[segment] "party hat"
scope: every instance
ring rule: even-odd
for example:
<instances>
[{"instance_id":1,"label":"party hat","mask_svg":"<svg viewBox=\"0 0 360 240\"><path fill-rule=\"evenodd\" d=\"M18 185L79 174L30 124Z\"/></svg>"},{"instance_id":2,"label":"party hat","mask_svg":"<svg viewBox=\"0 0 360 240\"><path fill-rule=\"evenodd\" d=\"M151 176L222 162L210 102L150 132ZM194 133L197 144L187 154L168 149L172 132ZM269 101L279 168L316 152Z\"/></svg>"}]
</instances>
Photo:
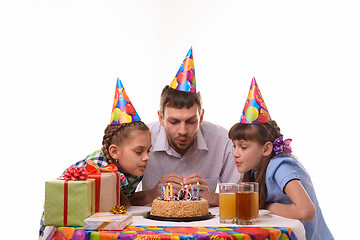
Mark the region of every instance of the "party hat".
<instances>
[{"instance_id":1,"label":"party hat","mask_svg":"<svg viewBox=\"0 0 360 240\"><path fill-rule=\"evenodd\" d=\"M195 72L192 48L190 48L178 71L171 84L170 85L171 88L182 91L187 92L196 92L196 87Z\"/></svg>"},{"instance_id":2,"label":"party hat","mask_svg":"<svg viewBox=\"0 0 360 240\"><path fill-rule=\"evenodd\" d=\"M256 81L253 77L252 80L248 96L240 119L240 123L254 124L265 123L271 121L271 118L260 91Z\"/></svg>"},{"instance_id":3,"label":"party hat","mask_svg":"<svg viewBox=\"0 0 360 240\"><path fill-rule=\"evenodd\" d=\"M118 77L115 92L114 100L112 110L110 125L111 124L129 123L132 122L141 121L141 120L127 95L122 83L120 79Z\"/></svg>"}]
</instances>

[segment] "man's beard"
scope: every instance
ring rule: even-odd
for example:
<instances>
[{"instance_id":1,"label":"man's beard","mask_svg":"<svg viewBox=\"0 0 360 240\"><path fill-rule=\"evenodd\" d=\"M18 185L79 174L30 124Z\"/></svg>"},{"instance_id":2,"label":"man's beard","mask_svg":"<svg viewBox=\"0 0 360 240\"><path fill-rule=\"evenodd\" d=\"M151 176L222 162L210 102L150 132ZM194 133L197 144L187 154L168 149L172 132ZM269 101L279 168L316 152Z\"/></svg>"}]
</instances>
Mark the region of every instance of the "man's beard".
<instances>
[{"instance_id":1,"label":"man's beard","mask_svg":"<svg viewBox=\"0 0 360 240\"><path fill-rule=\"evenodd\" d=\"M169 143L172 148L177 152L183 155L184 154L185 154L187 150L191 148L195 141L195 138L191 139L191 141L187 145L182 147L178 145L174 139L170 138L168 138Z\"/></svg>"}]
</instances>

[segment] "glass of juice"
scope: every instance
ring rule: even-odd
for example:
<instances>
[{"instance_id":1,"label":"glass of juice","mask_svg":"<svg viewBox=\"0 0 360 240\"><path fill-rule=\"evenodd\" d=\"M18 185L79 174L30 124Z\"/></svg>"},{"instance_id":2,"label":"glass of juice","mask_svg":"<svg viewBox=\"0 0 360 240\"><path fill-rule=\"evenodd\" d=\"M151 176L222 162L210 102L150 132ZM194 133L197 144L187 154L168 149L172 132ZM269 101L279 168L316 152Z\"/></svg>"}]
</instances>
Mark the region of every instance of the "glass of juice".
<instances>
[{"instance_id":1,"label":"glass of juice","mask_svg":"<svg viewBox=\"0 0 360 240\"><path fill-rule=\"evenodd\" d=\"M236 218L236 184L234 183L220 183L219 186L219 209L220 223L234 223Z\"/></svg>"},{"instance_id":2,"label":"glass of juice","mask_svg":"<svg viewBox=\"0 0 360 240\"><path fill-rule=\"evenodd\" d=\"M254 215L254 185L251 183L247 182L243 182L241 183L236 185L237 190L236 191L236 224L241 225L250 225L253 223Z\"/></svg>"},{"instance_id":3,"label":"glass of juice","mask_svg":"<svg viewBox=\"0 0 360 240\"><path fill-rule=\"evenodd\" d=\"M252 182L250 183L254 185L254 196L253 198L254 202L253 207L254 213L253 211L254 217L254 221L256 221L256 220L259 216L259 184L256 182Z\"/></svg>"}]
</instances>

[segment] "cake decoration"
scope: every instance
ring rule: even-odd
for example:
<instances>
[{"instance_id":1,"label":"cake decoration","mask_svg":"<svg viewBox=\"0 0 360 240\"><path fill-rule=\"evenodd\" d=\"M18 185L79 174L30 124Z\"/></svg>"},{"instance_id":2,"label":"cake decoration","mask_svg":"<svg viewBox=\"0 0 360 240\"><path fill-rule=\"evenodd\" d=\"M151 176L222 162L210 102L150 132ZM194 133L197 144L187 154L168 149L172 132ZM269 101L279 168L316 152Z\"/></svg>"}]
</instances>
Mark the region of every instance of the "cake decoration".
<instances>
[{"instance_id":1,"label":"cake decoration","mask_svg":"<svg viewBox=\"0 0 360 240\"><path fill-rule=\"evenodd\" d=\"M115 92L114 100L112 110L111 119L110 124L115 124L128 123L132 122L141 121L141 120L130 100L128 96L120 79L118 77Z\"/></svg>"},{"instance_id":2,"label":"cake decoration","mask_svg":"<svg viewBox=\"0 0 360 240\"><path fill-rule=\"evenodd\" d=\"M240 123L253 124L267 123L267 122L271 121L271 118L262 96L255 78L253 76L248 96L243 109L241 118L240 119Z\"/></svg>"},{"instance_id":3,"label":"cake decoration","mask_svg":"<svg viewBox=\"0 0 360 240\"><path fill-rule=\"evenodd\" d=\"M161 195L160 199L164 201L199 201L199 184L197 181L197 193L195 196L193 187L190 183L190 190L188 185L183 185L181 182L182 187L179 189L178 193L173 194L173 185L170 183L167 184L166 187L164 186L161 187Z\"/></svg>"},{"instance_id":4,"label":"cake decoration","mask_svg":"<svg viewBox=\"0 0 360 240\"><path fill-rule=\"evenodd\" d=\"M193 56L192 48L190 48L178 71L171 84L170 85L171 88L182 91L195 93L196 91L196 87L195 70Z\"/></svg>"}]
</instances>

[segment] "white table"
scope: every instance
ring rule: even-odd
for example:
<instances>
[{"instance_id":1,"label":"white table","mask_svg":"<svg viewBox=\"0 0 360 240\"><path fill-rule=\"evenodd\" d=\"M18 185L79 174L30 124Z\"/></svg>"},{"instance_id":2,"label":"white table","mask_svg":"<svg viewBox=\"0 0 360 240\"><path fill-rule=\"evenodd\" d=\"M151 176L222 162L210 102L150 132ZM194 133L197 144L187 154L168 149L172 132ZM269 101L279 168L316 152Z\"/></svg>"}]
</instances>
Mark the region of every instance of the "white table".
<instances>
[{"instance_id":1,"label":"white table","mask_svg":"<svg viewBox=\"0 0 360 240\"><path fill-rule=\"evenodd\" d=\"M152 220L145 218L146 214L151 210L151 207L145 206L132 206L126 211L132 214L133 216L131 225L139 225L160 226L164 225L169 226L211 226L240 226L235 224L224 224L219 222L219 207L208 208L210 212L216 216L211 219L207 220L188 222L177 222L167 221L165 225L163 221ZM284 218L276 215L270 214L259 215L259 218L257 222L250 226L254 226L283 227L290 227L293 231L299 240L305 240L305 230L303 225L300 220Z\"/></svg>"}]
</instances>

